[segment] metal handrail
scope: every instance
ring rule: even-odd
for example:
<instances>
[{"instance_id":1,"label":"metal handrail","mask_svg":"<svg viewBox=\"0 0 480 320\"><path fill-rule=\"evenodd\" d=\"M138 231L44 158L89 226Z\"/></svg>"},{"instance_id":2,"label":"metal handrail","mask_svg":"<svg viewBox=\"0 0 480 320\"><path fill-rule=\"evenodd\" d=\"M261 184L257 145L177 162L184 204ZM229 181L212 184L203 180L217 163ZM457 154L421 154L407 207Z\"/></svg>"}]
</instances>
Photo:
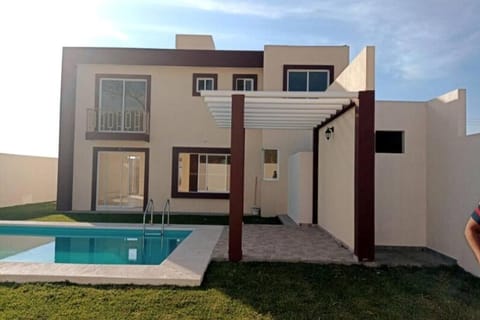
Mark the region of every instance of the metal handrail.
<instances>
[{"instance_id":1,"label":"metal handrail","mask_svg":"<svg viewBox=\"0 0 480 320\"><path fill-rule=\"evenodd\" d=\"M164 218L166 211L167 213L167 224L170 225L170 199L167 199L164 205L162 213L162 236L164 233L164 227L165 223Z\"/></svg>"},{"instance_id":2,"label":"metal handrail","mask_svg":"<svg viewBox=\"0 0 480 320\"><path fill-rule=\"evenodd\" d=\"M150 224L153 224L153 220L154 204L153 199L149 199L149 200L143 214L143 236L145 236L146 222L146 216L149 211L151 215Z\"/></svg>"}]
</instances>

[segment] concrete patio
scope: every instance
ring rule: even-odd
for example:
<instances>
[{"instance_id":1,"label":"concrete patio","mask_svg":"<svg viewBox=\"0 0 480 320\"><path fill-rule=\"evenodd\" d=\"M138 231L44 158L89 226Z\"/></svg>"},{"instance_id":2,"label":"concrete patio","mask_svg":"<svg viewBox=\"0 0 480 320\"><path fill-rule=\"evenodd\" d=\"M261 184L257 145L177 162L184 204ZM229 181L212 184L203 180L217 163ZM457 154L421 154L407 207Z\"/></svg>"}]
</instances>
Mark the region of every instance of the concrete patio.
<instances>
[{"instance_id":1,"label":"concrete patio","mask_svg":"<svg viewBox=\"0 0 480 320\"><path fill-rule=\"evenodd\" d=\"M317 227L301 226L303 227L280 225L257 225L245 224L243 227L243 261L296 262L327 263L334 263L349 264L356 263L352 253L337 242L325 231ZM228 260L228 227L225 228L213 252L212 259L218 261Z\"/></svg>"},{"instance_id":2,"label":"concrete patio","mask_svg":"<svg viewBox=\"0 0 480 320\"><path fill-rule=\"evenodd\" d=\"M243 261L290 262L296 262L348 264L354 264L358 263L351 252L340 244L327 232L318 227L289 225L262 225L244 224L242 241L243 253ZM409 266L428 267L444 265L456 265L455 260L427 248L407 247L382 247L376 247L376 257L374 262L365 263L365 265L372 266L386 265L393 266ZM212 254L212 261L228 261L228 227L225 227Z\"/></svg>"}]
</instances>

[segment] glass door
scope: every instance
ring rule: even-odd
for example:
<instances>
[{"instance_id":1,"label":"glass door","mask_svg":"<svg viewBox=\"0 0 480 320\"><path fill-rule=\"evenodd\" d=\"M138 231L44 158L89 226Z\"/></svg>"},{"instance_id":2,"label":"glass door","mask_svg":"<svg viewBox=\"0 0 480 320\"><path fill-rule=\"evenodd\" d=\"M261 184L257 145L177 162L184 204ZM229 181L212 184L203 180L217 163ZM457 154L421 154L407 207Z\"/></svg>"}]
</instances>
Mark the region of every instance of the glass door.
<instances>
[{"instance_id":1,"label":"glass door","mask_svg":"<svg viewBox=\"0 0 480 320\"><path fill-rule=\"evenodd\" d=\"M142 211L144 199L145 163L145 153L141 152L111 151L99 151L97 157L97 193L96 210L134 210Z\"/></svg>"}]
</instances>

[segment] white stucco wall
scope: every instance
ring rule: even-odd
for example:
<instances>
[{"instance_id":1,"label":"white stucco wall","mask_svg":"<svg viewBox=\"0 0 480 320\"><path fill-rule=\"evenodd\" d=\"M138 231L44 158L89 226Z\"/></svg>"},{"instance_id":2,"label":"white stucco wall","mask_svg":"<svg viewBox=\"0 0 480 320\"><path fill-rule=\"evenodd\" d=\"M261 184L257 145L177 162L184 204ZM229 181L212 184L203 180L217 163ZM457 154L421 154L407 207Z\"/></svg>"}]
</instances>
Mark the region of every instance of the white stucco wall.
<instances>
[{"instance_id":1,"label":"white stucco wall","mask_svg":"<svg viewBox=\"0 0 480 320\"><path fill-rule=\"evenodd\" d=\"M354 107L327 125L334 128L334 138L326 141L325 134L326 127L320 129L319 136L319 170L318 211L318 225L325 229L336 238L341 241L353 251L354 245L354 172L355 168L354 164L355 154L355 110Z\"/></svg>"},{"instance_id":2,"label":"white stucco wall","mask_svg":"<svg viewBox=\"0 0 480 320\"><path fill-rule=\"evenodd\" d=\"M288 187L289 183L288 168L288 162L289 156L298 152L307 151L312 151L312 131L302 130L262 130L262 149L279 149L278 155L279 161L278 180L263 180L263 175L260 176L261 194L260 198L262 213L263 216L273 216L281 214L287 214L288 208ZM249 186L253 187L253 183Z\"/></svg>"},{"instance_id":3,"label":"white stucco wall","mask_svg":"<svg viewBox=\"0 0 480 320\"><path fill-rule=\"evenodd\" d=\"M430 248L457 259L459 265L469 271L480 276L480 269L464 238L464 228L470 214L480 199L480 169L479 165L480 147L480 135L465 136L465 110L466 94L465 90L455 90L427 103L427 136L428 142L427 151L427 243Z\"/></svg>"},{"instance_id":4,"label":"white stucco wall","mask_svg":"<svg viewBox=\"0 0 480 320\"><path fill-rule=\"evenodd\" d=\"M375 130L391 130L404 131L404 154L398 154L376 153L375 158L375 241L376 245L406 246L426 246L426 152L427 147L426 140L426 104L422 102L403 102L377 101L375 112Z\"/></svg>"},{"instance_id":5,"label":"white stucco wall","mask_svg":"<svg viewBox=\"0 0 480 320\"><path fill-rule=\"evenodd\" d=\"M56 199L57 184L57 158L53 158L30 156L7 154L0 154L0 207L4 207L23 204L53 201Z\"/></svg>"},{"instance_id":6,"label":"white stucco wall","mask_svg":"<svg viewBox=\"0 0 480 320\"><path fill-rule=\"evenodd\" d=\"M288 186L288 216L298 224L312 224L312 176L313 154L312 152L300 152L290 156L288 162L288 177L289 181Z\"/></svg>"},{"instance_id":7,"label":"white stucco wall","mask_svg":"<svg viewBox=\"0 0 480 320\"><path fill-rule=\"evenodd\" d=\"M352 91L375 90L375 47L371 46L367 46L352 60L348 66L338 77L335 81L328 89L327 91Z\"/></svg>"}]
</instances>

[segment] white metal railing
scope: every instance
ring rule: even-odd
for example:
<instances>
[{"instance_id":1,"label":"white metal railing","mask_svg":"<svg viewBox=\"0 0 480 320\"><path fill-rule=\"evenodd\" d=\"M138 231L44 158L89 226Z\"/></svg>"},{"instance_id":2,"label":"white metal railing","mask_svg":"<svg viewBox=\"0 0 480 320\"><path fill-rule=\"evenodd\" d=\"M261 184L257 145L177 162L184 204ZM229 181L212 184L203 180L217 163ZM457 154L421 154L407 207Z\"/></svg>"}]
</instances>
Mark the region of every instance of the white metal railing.
<instances>
[{"instance_id":1,"label":"white metal railing","mask_svg":"<svg viewBox=\"0 0 480 320\"><path fill-rule=\"evenodd\" d=\"M142 224L143 232L143 237L145 237L146 233L146 217L150 212L150 225L153 225L154 213L154 204L153 199L149 199L149 200L143 214L143 226ZM167 225L170 225L170 199L167 199L165 203L162 211L161 228L161 234L162 238L164 236L165 220L165 213L167 216Z\"/></svg>"},{"instance_id":2,"label":"white metal railing","mask_svg":"<svg viewBox=\"0 0 480 320\"><path fill-rule=\"evenodd\" d=\"M164 216L165 218L165 213L167 213L167 224L170 225L170 199L167 199L164 205L162 213L162 237L164 233L164 227L165 223Z\"/></svg>"},{"instance_id":3,"label":"white metal railing","mask_svg":"<svg viewBox=\"0 0 480 320\"><path fill-rule=\"evenodd\" d=\"M143 110L115 111L109 111L94 109L87 109L87 132L116 132L139 133L148 133L149 129L149 113Z\"/></svg>"},{"instance_id":4,"label":"white metal railing","mask_svg":"<svg viewBox=\"0 0 480 320\"><path fill-rule=\"evenodd\" d=\"M151 214L150 223L151 224L153 224L154 203L153 200L153 199L149 199L149 200L143 214L143 237L145 237L146 225L146 216L149 212Z\"/></svg>"}]
</instances>

